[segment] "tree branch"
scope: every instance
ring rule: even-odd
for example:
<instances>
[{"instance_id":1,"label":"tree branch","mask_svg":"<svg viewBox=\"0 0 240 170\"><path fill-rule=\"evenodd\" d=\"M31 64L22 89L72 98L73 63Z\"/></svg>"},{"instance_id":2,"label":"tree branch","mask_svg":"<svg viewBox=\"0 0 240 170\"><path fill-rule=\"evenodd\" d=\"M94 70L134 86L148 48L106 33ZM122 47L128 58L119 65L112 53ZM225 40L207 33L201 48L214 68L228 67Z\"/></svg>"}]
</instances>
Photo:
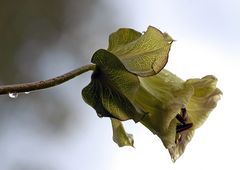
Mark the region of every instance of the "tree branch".
<instances>
[{"instance_id":1,"label":"tree branch","mask_svg":"<svg viewBox=\"0 0 240 170\"><path fill-rule=\"evenodd\" d=\"M93 64L89 64L76 69L69 72L54 78L46 80L34 82L28 83L16 84L10 85L6 85L0 86L0 95L12 93L28 92L36 90L44 89L59 85L77 76L90 70L95 70L95 65Z\"/></svg>"}]
</instances>

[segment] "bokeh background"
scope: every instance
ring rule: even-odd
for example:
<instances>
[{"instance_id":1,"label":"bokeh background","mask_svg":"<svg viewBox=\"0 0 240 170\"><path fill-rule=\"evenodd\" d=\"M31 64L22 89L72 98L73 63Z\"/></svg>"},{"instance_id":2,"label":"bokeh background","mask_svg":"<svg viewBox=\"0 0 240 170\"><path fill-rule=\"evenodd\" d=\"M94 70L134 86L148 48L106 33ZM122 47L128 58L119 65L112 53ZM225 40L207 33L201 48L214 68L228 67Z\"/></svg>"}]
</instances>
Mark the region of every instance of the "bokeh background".
<instances>
[{"instance_id":1,"label":"bokeh background","mask_svg":"<svg viewBox=\"0 0 240 170\"><path fill-rule=\"evenodd\" d=\"M91 72L87 73L64 84L50 89L20 95L15 100L6 96L0 96L0 170L117 170L174 169L183 170L218 169L239 169L240 140L239 135L239 103L240 41L240 2L236 0L204 0L200 1L188 0L123 0L119 1L101 0L0 0L0 85L27 82L46 79L59 75L90 62L91 55L98 49L107 47L108 35L121 27L130 27L140 31L145 31L148 25L152 25L169 34L177 41L173 43L167 68L182 78L201 77L211 73L219 78L218 86L224 94L216 109L212 113L203 127L197 130L192 141L188 146L184 154L176 163L172 163L169 155L158 138L141 125L131 122L125 122L126 130L134 135L135 141L135 148L125 147L120 149L112 140L112 133L110 121L105 118L99 119L94 110L83 102L81 95L81 89L89 83Z\"/></svg>"}]
</instances>

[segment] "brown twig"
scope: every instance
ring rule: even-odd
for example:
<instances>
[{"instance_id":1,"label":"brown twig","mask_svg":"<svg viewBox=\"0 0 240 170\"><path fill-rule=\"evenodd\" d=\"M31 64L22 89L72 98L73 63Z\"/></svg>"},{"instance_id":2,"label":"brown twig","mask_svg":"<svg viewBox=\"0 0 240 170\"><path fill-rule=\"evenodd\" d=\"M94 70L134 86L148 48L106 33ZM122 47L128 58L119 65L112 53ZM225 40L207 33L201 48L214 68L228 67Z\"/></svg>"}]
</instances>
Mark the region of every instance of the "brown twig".
<instances>
[{"instance_id":1,"label":"brown twig","mask_svg":"<svg viewBox=\"0 0 240 170\"><path fill-rule=\"evenodd\" d=\"M89 64L76 69L62 75L51 79L34 82L26 83L19 84L7 85L0 86L0 95L2 95L12 93L28 92L36 90L44 89L59 85L81 74L90 70L95 70L95 65L93 64Z\"/></svg>"}]
</instances>

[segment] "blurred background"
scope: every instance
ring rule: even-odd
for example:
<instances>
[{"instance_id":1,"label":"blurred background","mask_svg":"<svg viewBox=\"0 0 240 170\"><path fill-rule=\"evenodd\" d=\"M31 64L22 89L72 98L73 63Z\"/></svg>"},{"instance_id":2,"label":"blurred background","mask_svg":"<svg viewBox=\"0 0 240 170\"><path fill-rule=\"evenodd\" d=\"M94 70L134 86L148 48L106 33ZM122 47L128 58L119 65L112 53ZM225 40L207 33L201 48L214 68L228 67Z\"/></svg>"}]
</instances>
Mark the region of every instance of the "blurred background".
<instances>
[{"instance_id":1,"label":"blurred background","mask_svg":"<svg viewBox=\"0 0 240 170\"><path fill-rule=\"evenodd\" d=\"M184 154L176 163L172 163L169 155L159 139L141 125L131 122L125 122L126 130L134 135L135 143L135 148L125 147L120 149L112 140L112 133L110 121L105 118L99 119L94 110L83 102L81 95L81 89L89 83L91 72L87 73L56 87L27 94L20 94L15 100L5 95L0 96L0 170L108 170L179 169L236 169L240 168L238 157L240 151L239 142L239 112L238 108L240 60L239 52L240 42L240 2L236 0L204 0L200 1L182 0L134 0L130 1L92 0L21 0L0 0L0 85L28 82L46 79L59 75L81 66L89 63L92 55L98 48L107 48L108 35L121 27L128 27L133 28L141 32L146 30L148 25L152 25L169 34L177 41L173 43L168 64L166 68L185 79L213 74L219 79L218 86L224 94L217 107L212 113L202 128L197 130L192 141L188 146Z\"/></svg>"}]
</instances>

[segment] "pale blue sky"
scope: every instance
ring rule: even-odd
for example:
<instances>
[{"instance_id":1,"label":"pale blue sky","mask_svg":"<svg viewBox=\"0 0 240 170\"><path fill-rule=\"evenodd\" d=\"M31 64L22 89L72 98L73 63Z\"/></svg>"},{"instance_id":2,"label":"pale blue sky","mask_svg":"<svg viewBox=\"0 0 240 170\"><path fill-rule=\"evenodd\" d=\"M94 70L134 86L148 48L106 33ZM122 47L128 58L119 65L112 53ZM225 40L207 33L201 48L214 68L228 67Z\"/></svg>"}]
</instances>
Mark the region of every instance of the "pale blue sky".
<instances>
[{"instance_id":1,"label":"pale blue sky","mask_svg":"<svg viewBox=\"0 0 240 170\"><path fill-rule=\"evenodd\" d=\"M140 170L149 169L182 169L186 170L195 169L227 169L225 168L235 169L239 166L237 157L240 150L238 146L240 140L238 136L238 123L239 115L237 107L237 97L240 93L237 89L240 85L238 77L240 61L239 43L240 35L240 2L232 0L228 1L207 0L201 1L192 1L188 0L180 1L165 1L157 0L143 1L145 0L131 1L124 0L122 1L112 1L113 7L118 13L119 21L119 26L132 27L140 31L144 31L148 25L152 25L160 29L169 33L177 41L173 43L169 61L166 67L181 77L185 79L192 77L201 77L208 74L213 74L217 76L219 80L218 87L221 88L224 94L218 106L212 113L206 123L201 128L196 131L195 136L187 148L185 154L173 165L167 152L163 147L161 141L139 125L133 128L134 124L128 125L128 130L133 133L135 137L136 149L131 149L125 148L115 152L114 163L110 169L116 170L127 169L136 169ZM107 4L110 1L103 1Z\"/></svg>"},{"instance_id":2,"label":"pale blue sky","mask_svg":"<svg viewBox=\"0 0 240 170\"><path fill-rule=\"evenodd\" d=\"M238 123L240 118L238 107L238 101L240 82L238 73L240 72L240 54L239 50L240 44L240 2L236 0L204 0L200 1L188 0L123 0L119 1L105 0L100 0L94 8L94 13L87 20L84 25L77 25L73 31L77 35L79 28L86 30L86 42L83 46L83 55L91 55L97 48L106 48L108 35L121 27L129 27L141 31L145 31L149 25L155 26L164 32L168 32L177 41L173 43L168 63L166 68L184 79L204 76L208 74L212 74L219 78L218 87L225 93L218 105L202 128L198 129L182 157L176 163L172 163L168 152L163 146L160 140L149 131L141 125L130 122L125 122L127 131L134 135L135 143L135 148L119 148L112 140L111 124L107 118L99 119L93 109L83 102L80 96L80 90L90 82L90 73L87 73L79 78L48 91L66 103L71 106L73 115L70 126L65 134L59 137L46 136L41 130L33 131L24 129L24 114L19 115L20 123L13 119L9 120L0 141L0 146L9 146L7 152L1 147L4 160L0 160L0 169L7 169L12 160L39 165L40 170L105 170L153 170L158 169L171 170L176 169L180 170L225 169L239 169L238 157L240 140ZM61 41L56 47L44 52L37 69L43 77L51 77L67 71L82 64L68 60L69 53L61 48ZM113 20L115 25L108 27L104 26L109 20ZM62 60L55 64L54 55L61 56ZM77 89L75 93L69 93L69 89ZM33 113L35 107L28 103ZM13 141L17 136L19 137L19 141ZM22 150L27 150L23 155ZM107 9L112 11L103 11Z\"/></svg>"}]
</instances>

